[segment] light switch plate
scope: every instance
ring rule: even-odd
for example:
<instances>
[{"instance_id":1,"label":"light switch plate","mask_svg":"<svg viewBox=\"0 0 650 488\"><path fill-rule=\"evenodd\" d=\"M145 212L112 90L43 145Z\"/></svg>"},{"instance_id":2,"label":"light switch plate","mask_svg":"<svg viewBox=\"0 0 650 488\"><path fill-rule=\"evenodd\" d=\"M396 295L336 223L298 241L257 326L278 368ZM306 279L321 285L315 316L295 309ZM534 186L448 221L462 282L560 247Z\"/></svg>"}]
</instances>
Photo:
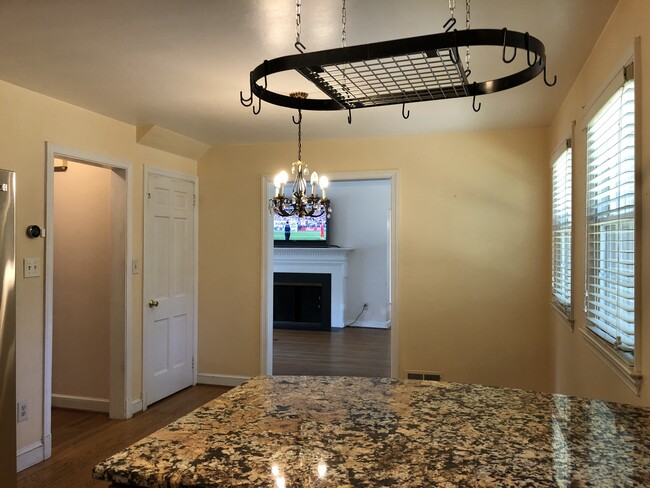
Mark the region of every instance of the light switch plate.
<instances>
[{"instance_id":1,"label":"light switch plate","mask_svg":"<svg viewBox=\"0 0 650 488\"><path fill-rule=\"evenodd\" d=\"M24 278L41 277L41 262L40 258L24 258Z\"/></svg>"}]
</instances>

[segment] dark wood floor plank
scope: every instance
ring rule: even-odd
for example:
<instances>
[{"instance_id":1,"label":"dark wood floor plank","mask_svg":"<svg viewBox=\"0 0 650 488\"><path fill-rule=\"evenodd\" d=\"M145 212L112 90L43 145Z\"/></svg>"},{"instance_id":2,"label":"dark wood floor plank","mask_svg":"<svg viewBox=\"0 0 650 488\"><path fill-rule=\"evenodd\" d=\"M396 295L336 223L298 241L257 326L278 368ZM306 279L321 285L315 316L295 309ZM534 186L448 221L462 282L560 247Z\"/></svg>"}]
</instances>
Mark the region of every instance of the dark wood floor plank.
<instances>
[{"instance_id":1,"label":"dark wood floor plank","mask_svg":"<svg viewBox=\"0 0 650 488\"><path fill-rule=\"evenodd\" d=\"M149 407L146 412L141 413L126 421L110 420L106 414L58 409L52 409L52 424L53 446L51 458L18 474L18 488L101 488L108 488L108 483L91 479L92 467L100 461L128 446L227 391L228 387L198 385L182 391Z\"/></svg>"},{"instance_id":2,"label":"dark wood floor plank","mask_svg":"<svg viewBox=\"0 0 650 488\"><path fill-rule=\"evenodd\" d=\"M390 362L390 330L348 327L341 329L332 328L331 332L278 329L274 329L273 353L274 351L273 372L277 375L331 375L336 376L345 375L371 377L389 377L391 373Z\"/></svg>"}]
</instances>

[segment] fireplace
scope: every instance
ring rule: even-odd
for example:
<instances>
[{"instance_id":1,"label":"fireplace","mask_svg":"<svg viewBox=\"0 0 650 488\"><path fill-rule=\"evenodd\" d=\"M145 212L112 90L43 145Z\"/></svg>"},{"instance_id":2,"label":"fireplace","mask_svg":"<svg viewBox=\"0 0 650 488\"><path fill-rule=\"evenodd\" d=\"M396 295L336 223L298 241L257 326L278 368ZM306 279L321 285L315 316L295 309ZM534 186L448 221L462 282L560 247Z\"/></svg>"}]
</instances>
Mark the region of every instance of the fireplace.
<instances>
[{"instance_id":1,"label":"fireplace","mask_svg":"<svg viewBox=\"0 0 650 488\"><path fill-rule=\"evenodd\" d=\"M325 274L330 276L331 290L328 297L330 305L329 312L331 327L336 328L344 327L346 278L347 274L347 255L353 249L329 247L331 248L274 248L273 275L288 273L302 277L313 274L317 275ZM296 281L303 282L301 279ZM282 292L285 290L277 290ZM321 302L321 310L323 305Z\"/></svg>"},{"instance_id":2,"label":"fireplace","mask_svg":"<svg viewBox=\"0 0 650 488\"><path fill-rule=\"evenodd\" d=\"M312 330L321 330L328 331L331 327L331 275L320 273L274 273L274 293L273 328Z\"/></svg>"}]
</instances>

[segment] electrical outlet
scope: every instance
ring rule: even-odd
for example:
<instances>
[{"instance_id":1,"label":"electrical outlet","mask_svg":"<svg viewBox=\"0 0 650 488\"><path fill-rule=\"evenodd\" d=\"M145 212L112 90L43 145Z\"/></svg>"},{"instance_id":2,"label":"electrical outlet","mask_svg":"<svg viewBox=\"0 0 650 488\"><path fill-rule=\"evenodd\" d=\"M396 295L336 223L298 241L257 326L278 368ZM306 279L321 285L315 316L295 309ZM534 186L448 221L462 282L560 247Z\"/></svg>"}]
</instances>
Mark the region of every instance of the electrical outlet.
<instances>
[{"instance_id":1,"label":"electrical outlet","mask_svg":"<svg viewBox=\"0 0 650 488\"><path fill-rule=\"evenodd\" d=\"M17 421L20 422L28 420L28 404L26 400L22 400L24 401L19 401L17 404Z\"/></svg>"},{"instance_id":2,"label":"electrical outlet","mask_svg":"<svg viewBox=\"0 0 650 488\"><path fill-rule=\"evenodd\" d=\"M363 310L368 310L368 305L369 304L365 303L363 305Z\"/></svg>"}]
</instances>

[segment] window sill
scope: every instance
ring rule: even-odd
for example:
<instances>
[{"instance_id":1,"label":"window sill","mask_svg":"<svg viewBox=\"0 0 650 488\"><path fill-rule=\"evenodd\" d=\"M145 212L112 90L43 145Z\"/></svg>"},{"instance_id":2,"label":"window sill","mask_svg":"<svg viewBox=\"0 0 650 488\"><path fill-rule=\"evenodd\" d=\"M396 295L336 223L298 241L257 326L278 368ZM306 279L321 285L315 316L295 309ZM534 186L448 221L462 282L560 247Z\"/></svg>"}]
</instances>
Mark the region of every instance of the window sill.
<instances>
[{"instance_id":1,"label":"window sill","mask_svg":"<svg viewBox=\"0 0 650 488\"><path fill-rule=\"evenodd\" d=\"M550 304L552 308L556 315L562 319L563 324L567 327L572 331L574 330L574 320L571 315L567 314L567 312L560 307L555 301L551 301Z\"/></svg>"},{"instance_id":2,"label":"window sill","mask_svg":"<svg viewBox=\"0 0 650 488\"><path fill-rule=\"evenodd\" d=\"M638 372L624 360L617 353L612 347L608 345L600 338L586 328L581 329L587 345L591 350L605 362L608 366L628 387L634 391L637 396L640 396L640 392L642 380L642 374Z\"/></svg>"}]
</instances>

